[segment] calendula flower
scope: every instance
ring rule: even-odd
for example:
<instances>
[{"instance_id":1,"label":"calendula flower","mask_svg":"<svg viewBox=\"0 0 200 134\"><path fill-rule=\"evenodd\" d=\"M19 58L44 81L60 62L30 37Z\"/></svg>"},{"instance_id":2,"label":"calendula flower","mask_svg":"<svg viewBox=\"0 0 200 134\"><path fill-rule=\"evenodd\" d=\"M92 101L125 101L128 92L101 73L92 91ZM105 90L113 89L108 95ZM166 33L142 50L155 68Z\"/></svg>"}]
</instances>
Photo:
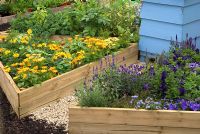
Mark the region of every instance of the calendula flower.
<instances>
[{"instance_id":1,"label":"calendula flower","mask_svg":"<svg viewBox=\"0 0 200 134\"><path fill-rule=\"evenodd\" d=\"M45 69L41 70L42 73L46 73L47 71L48 70L43 70Z\"/></svg>"},{"instance_id":2,"label":"calendula flower","mask_svg":"<svg viewBox=\"0 0 200 134\"><path fill-rule=\"evenodd\" d=\"M57 51L61 50L61 46L54 44L49 44L48 46L50 50Z\"/></svg>"},{"instance_id":3,"label":"calendula flower","mask_svg":"<svg viewBox=\"0 0 200 134\"><path fill-rule=\"evenodd\" d=\"M27 31L28 35L31 35L32 33L32 29L28 29Z\"/></svg>"},{"instance_id":4,"label":"calendula flower","mask_svg":"<svg viewBox=\"0 0 200 134\"><path fill-rule=\"evenodd\" d=\"M5 35L0 35L0 40L2 40L6 39L7 36Z\"/></svg>"},{"instance_id":5,"label":"calendula flower","mask_svg":"<svg viewBox=\"0 0 200 134\"><path fill-rule=\"evenodd\" d=\"M6 54L4 55L7 55L11 53L11 51L10 50L6 50L4 53Z\"/></svg>"},{"instance_id":6,"label":"calendula flower","mask_svg":"<svg viewBox=\"0 0 200 134\"><path fill-rule=\"evenodd\" d=\"M17 68L18 71L16 72L19 74L23 73L29 70L31 68L25 67L21 68Z\"/></svg>"},{"instance_id":7,"label":"calendula flower","mask_svg":"<svg viewBox=\"0 0 200 134\"><path fill-rule=\"evenodd\" d=\"M13 63L15 64L11 64L11 67L15 67L19 65L18 63Z\"/></svg>"},{"instance_id":8,"label":"calendula flower","mask_svg":"<svg viewBox=\"0 0 200 134\"><path fill-rule=\"evenodd\" d=\"M11 70L11 68L7 66L4 68L5 72L9 73Z\"/></svg>"},{"instance_id":9,"label":"calendula flower","mask_svg":"<svg viewBox=\"0 0 200 134\"><path fill-rule=\"evenodd\" d=\"M28 78L27 77L27 74L23 74L22 77L24 79Z\"/></svg>"},{"instance_id":10,"label":"calendula flower","mask_svg":"<svg viewBox=\"0 0 200 134\"><path fill-rule=\"evenodd\" d=\"M25 35L25 37L24 35L21 39L21 43L26 44L28 44L29 40L29 37Z\"/></svg>"},{"instance_id":11,"label":"calendula flower","mask_svg":"<svg viewBox=\"0 0 200 134\"><path fill-rule=\"evenodd\" d=\"M42 66L42 69L47 69L47 66Z\"/></svg>"},{"instance_id":12,"label":"calendula flower","mask_svg":"<svg viewBox=\"0 0 200 134\"><path fill-rule=\"evenodd\" d=\"M13 56L14 58L18 58L19 56L19 54L18 53L14 53Z\"/></svg>"},{"instance_id":13,"label":"calendula flower","mask_svg":"<svg viewBox=\"0 0 200 134\"><path fill-rule=\"evenodd\" d=\"M2 48L0 48L0 52L3 52L4 49Z\"/></svg>"},{"instance_id":14,"label":"calendula flower","mask_svg":"<svg viewBox=\"0 0 200 134\"><path fill-rule=\"evenodd\" d=\"M38 70L38 66L34 66L33 68L34 70Z\"/></svg>"},{"instance_id":15,"label":"calendula flower","mask_svg":"<svg viewBox=\"0 0 200 134\"><path fill-rule=\"evenodd\" d=\"M31 54L26 54L26 56L27 58L31 56Z\"/></svg>"},{"instance_id":16,"label":"calendula flower","mask_svg":"<svg viewBox=\"0 0 200 134\"><path fill-rule=\"evenodd\" d=\"M9 42L13 44L17 43L17 38L13 38L15 39L11 39Z\"/></svg>"},{"instance_id":17,"label":"calendula flower","mask_svg":"<svg viewBox=\"0 0 200 134\"><path fill-rule=\"evenodd\" d=\"M50 67L49 70L54 73L57 73L58 72L55 67Z\"/></svg>"}]
</instances>

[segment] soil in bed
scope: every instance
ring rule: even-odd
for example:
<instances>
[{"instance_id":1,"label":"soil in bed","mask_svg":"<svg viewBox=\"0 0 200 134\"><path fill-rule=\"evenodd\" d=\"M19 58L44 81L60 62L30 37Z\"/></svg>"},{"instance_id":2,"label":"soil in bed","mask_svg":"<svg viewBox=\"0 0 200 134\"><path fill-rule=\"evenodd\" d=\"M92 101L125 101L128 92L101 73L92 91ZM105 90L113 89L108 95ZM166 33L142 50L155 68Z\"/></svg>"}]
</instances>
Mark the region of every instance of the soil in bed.
<instances>
[{"instance_id":1,"label":"soil in bed","mask_svg":"<svg viewBox=\"0 0 200 134\"><path fill-rule=\"evenodd\" d=\"M20 119L18 119L17 115L13 112L11 107L9 103L1 89L0 90L0 134L67 134L67 133L64 126L59 126L59 127L52 123L52 124L47 123L45 120L32 120L34 119L30 117L34 115L30 115L30 116Z\"/></svg>"}]
</instances>

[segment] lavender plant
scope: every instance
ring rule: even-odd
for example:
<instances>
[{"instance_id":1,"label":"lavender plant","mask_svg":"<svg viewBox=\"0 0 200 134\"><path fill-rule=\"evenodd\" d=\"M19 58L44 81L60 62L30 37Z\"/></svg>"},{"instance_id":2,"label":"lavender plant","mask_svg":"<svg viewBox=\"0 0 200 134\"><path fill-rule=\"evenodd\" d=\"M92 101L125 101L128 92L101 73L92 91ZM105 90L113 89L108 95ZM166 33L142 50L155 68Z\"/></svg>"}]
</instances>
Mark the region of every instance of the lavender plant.
<instances>
[{"instance_id":1,"label":"lavender plant","mask_svg":"<svg viewBox=\"0 0 200 134\"><path fill-rule=\"evenodd\" d=\"M159 60L159 64L149 64L145 66L137 65L133 64L129 66L125 65L116 66L115 64L109 64L111 67L98 74L96 72L94 80L90 81L90 86L85 86L84 91L89 92L99 91L102 93L100 95L104 97L107 102L100 106L119 107L127 107L140 109L159 110L157 109L174 110L183 110L200 111L200 55L199 50L196 46L195 41L192 41L192 38L187 38L185 42L178 43L178 41L172 41L172 46L168 54L165 54L163 59ZM86 93L84 97L87 98L88 93ZM82 99L78 96L79 100ZM83 106L89 106L88 104Z\"/></svg>"}]
</instances>

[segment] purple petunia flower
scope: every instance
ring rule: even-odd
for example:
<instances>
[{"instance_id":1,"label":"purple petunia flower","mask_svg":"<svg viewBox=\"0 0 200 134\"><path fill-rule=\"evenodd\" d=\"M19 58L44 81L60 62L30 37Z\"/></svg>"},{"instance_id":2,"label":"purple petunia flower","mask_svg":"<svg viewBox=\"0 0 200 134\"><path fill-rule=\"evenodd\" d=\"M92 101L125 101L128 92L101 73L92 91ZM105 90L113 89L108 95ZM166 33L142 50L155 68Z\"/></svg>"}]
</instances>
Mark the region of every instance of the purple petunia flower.
<instances>
[{"instance_id":1,"label":"purple petunia flower","mask_svg":"<svg viewBox=\"0 0 200 134\"><path fill-rule=\"evenodd\" d=\"M181 102L181 106L182 110L186 110L188 108L188 104L186 100L182 99Z\"/></svg>"},{"instance_id":2,"label":"purple petunia flower","mask_svg":"<svg viewBox=\"0 0 200 134\"><path fill-rule=\"evenodd\" d=\"M197 63L190 63L189 66L192 70L193 69L199 66Z\"/></svg>"},{"instance_id":3,"label":"purple petunia flower","mask_svg":"<svg viewBox=\"0 0 200 134\"><path fill-rule=\"evenodd\" d=\"M200 104L192 102L190 102L189 106L192 111L196 111L200 110Z\"/></svg>"},{"instance_id":4,"label":"purple petunia flower","mask_svg":"<svg viewBox=\"0 0 200 134\"><path fill-rule=\"evenodd\" d=\"M170 103L169 106L169 110L178 110L178 108L176 104L174 104Z\"/></svg>"}]
</instances>

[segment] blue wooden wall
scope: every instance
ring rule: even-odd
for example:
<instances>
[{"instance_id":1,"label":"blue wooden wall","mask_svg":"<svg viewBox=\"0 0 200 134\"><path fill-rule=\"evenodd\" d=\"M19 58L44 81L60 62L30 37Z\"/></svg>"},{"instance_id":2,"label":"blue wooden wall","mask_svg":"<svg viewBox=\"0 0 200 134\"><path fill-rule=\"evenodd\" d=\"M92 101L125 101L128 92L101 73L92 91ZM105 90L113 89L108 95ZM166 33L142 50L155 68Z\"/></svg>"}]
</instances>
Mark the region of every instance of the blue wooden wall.
<instances>
[{"instance_id":1,"label":"blue wooden wall","mask_svg":"<svg viewBox=\"0 0 200 134\"><path fill-rule=\"evenodd\" d=\"M158 54L162 53L164 51L168 51L170 46L170 43L171 39L175 39L176 35L178 36L179 41L181 41L185 39L187 33L188 33L190 37L198 37L199 44L198 44L200 48L200 0L143 0L143 2L141 12L141 17L142 21L140 29L140 37L139 48L141 52L141 59L142 61L145 55L146 55L146 51L151 55Z\"/></svg>"}]
</instances>

